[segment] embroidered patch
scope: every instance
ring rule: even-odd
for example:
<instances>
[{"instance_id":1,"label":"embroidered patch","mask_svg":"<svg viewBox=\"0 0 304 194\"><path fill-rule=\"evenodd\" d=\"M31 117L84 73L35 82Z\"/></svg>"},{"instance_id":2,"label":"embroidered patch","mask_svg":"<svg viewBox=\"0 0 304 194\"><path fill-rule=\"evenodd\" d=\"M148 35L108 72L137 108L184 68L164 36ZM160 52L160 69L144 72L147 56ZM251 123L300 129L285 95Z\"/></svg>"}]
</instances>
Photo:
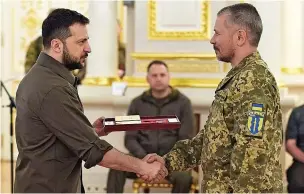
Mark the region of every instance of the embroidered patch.
<instances>
[{"instance_id":1,"label":"embroidered patch","mask_svg":"<svg viewBox=\"0 0 304 194\"><path fill-rule=\"evenodd\" d=\"M264 105L262 104L252 103L251 110L252 111L249 111L247 124L248 130L246 134L250 136L261 137L262 137L262 131L264 127L264 118L265 114Z\"/></svg>"}]
</instances>

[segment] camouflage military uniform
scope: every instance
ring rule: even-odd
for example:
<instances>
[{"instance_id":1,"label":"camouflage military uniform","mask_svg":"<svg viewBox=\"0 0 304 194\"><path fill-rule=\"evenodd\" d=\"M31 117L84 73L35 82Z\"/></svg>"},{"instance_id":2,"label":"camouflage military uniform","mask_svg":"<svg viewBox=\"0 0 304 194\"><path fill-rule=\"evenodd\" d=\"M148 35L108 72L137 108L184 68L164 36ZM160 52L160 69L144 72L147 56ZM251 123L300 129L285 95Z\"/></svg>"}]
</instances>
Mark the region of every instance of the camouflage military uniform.
<instances>
[{"instance_id":1,"label":"camouflage military uniform","mask_svg":"<svg viewBox=\"0 0 304 194\"><path fill-rule=\"evenodd\" d=\"M24 67L25 69L25 73L29 73L28 72L32 67L35 63L42 49L43 45L42 41L42 37L40 35L38 38L31 42L29 46L27 51L26 56Z\"/></svg>"},{"instance_id":2,"label":"camouflage military uniform","mask_svg":"<svg viewBox=\"0 0 304 194\"><path fill-rule=\"evenodd\" d=\"M169 153L164 158L169 172L185 170L201 164L203 172L202 188L203 192L221 192L225 193L230 192L238 193L249 192L283 192L282 171L280 160L280 154L282 143L282 119L279 92L275 79L260 56L258 51L246 57L237 67L231 70L218 86L215 93L215 99L212 104L206 125L192 140L179 141Z\"/></svg>"}]
</instances>

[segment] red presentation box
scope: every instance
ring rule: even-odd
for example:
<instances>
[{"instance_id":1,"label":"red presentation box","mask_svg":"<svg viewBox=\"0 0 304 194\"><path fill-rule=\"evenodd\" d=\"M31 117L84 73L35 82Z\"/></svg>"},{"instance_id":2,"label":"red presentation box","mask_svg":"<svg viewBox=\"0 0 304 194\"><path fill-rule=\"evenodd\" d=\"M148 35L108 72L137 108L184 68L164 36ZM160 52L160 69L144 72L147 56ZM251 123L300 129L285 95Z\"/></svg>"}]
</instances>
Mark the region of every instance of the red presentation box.
<instances>
[{"instance_id":1,"label":"red presentation box","mask_svg":"<svg viewBox=\"0 0 304 194\"><path fill-rule=\"evenodd\" d=\"M134 115L130 115L128 116L118 116L114 118L105 118L104 121L104 131L107 133L118 131L143 130L169 130L176 129L180 128L181 124L177 116L176 115L156 116L144 116Z\"/></svg>"}]
</instances>

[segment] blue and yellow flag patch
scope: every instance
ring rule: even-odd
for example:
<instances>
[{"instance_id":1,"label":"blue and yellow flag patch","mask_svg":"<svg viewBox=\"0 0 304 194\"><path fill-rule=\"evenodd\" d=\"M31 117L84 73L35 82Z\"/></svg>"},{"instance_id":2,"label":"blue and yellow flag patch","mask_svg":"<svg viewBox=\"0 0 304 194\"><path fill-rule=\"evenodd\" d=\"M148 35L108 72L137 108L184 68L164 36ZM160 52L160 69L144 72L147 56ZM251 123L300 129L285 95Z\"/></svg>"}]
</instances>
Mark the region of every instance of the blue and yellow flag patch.
<instances>
[{"instance_id":1,"label":"blue and yellow flag patch","mask_svg":"<svg viewBox=\"0 0 304 194\"><path fill-rule=\"evenodd\" d=\"M253 103L252 102L251 109L249 112L247 124L248 131L247 131L246 135L258 137L262 137L262 133L264 126L264 124L265 108L263 104Z\"/></svg>"}]
</instances>

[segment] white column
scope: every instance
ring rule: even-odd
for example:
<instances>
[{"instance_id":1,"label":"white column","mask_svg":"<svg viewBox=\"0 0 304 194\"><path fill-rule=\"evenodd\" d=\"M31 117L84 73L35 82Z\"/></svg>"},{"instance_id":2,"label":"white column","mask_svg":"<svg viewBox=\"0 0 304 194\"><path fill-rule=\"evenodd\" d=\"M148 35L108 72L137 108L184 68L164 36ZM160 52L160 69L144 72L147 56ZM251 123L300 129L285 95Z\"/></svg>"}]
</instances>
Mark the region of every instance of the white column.
<instances>
[{"instance_id":1,"label":"white column","mask_svg":"<svg viewBox=\"0 0 304 194\"><path fill-rule=\"evenodd\" d=\"M3 28L3 21L2 23L3 17L2 18L3 10L3 1L0 1L0 80L2 80L2 68L4 63L3 62L4 60L2 56L3 56L4 49L3 40L4 40L3 35L4 37ZM2 108L1 109L0 114L0 118L1 122L0 126L2 130L1 129L0 136L1 140L0 141L2 144L3 146L3 144L2 140L4 139L3 130L2 112ZM1 82L0 85L0 107L2 107L2 100L2 95L4 95L3 90L2 92ZM0 149L0 150L2 153L4 152L3 147L2 145ZM1 160L3 159L1 155Z\"/></svg>"},{"instance_id":2,"label":"white column","mask_svg":"<svg viewBox=\"0 0 304 194\"><path fill-rule=\"evenodd\" d=\"M88 64L87 69L87 77L112 77L117 75L118 59L118 54L117 31L117 1L105 0L107 1L89 1L89 14L90 24L88 28L89 37L90 37L89 41L92 51L87 59Z\"/></svg>"},{"instance_id":3,"label":"white column","mask_svg":"<svg viewBox=\"0 0 304 194\"><path fill-rule=\"evenodd\" d=\"M283 69L286 73L290 73L294 72L295 73L299 71L303 68L302 60L303 54L303 44L302 40L303 36L303 32L302 31L303 27L302 3L304 3L299 0L285 0L283 3L283 36L284 36L283 40L284 44L282 48L284 49L283 54L284 52Z\"/></svg>"},{"instance_id":4,"label":"white column","mask_svg":"<svg viewBox=\"0 0 304 194\"><path fill-rule=\"evenodd\" d=\"M251 3L256 7L261 17L263 25L263 30L258 49L262 57L265 61L269 68L276 78L279 83L280 79L280 67L282 63L282 43L283 43L282 39L282 35L283 35L281 31L282 27L281 21L282 9L282 3L279 1L252 1ZM269 12L269 7L271 7L271 15Z\"/></svg>"},{"instance_id":5,"label":"white column","mask_svg":"<svg viewBox=\"0 0 304 194\"><path fill-rule=\"evenodd\" d=\"M134 52L135 38L135 12L134 7L128 7L127 10L127 18L126 22L127 26L127 34L126 43L127 41L126 48L126 76L132 76L134 71L134 67L133 60L131 56L131 53Z\"/></svg>"}]
</instances>

